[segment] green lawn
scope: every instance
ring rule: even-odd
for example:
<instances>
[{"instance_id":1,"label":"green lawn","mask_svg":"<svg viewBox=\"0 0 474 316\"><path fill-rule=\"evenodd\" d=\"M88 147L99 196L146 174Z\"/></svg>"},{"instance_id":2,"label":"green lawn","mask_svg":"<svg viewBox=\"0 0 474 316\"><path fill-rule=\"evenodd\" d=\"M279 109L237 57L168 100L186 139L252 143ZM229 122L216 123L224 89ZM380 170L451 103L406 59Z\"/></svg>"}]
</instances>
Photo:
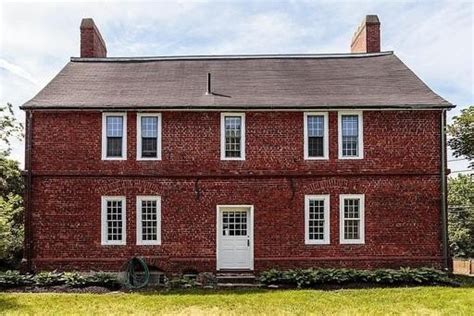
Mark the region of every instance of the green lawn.
<instances>
[{"instance_id":1,"label":"green lawn","mask_svg":"<svg viewBox=\"0 0 474 316\"><path fill-rule=\"evenodd\" d=\"M470 287L455 288L445 287L415 287L407 288L364 289L327 291L317 290L271 290L211 291L197 290L166 293L102 294L44 294L0 293L0 314L46 314L50 315L91 314L139 314L218 315L222 314L241 315L251 315L260 314L271 315L294 314L358 314L363 315L370 314L441 315L439 314L474 315L474 288Z\"/></svg>"}]
</instances>

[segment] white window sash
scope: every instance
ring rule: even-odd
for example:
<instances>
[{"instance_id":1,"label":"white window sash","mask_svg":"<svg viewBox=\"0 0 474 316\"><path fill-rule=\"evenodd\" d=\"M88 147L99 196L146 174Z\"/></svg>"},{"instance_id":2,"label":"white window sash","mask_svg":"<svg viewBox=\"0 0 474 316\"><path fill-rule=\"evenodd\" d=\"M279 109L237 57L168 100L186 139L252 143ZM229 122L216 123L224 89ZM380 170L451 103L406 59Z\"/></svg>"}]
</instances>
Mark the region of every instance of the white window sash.
<instances>
[{"instance_id":1,"label":"white window sash","mask_svg":"<svg viewBox=\"0 0 474 316\"><path fill-rule=\"evenodd\" d=\"M364 159L364 152L363 129L363 111L339 111L338 114L338 159ZM358 156L347 156L343 155L342 136L342 115L358 115Z\"/></svg>"},{"instance_id":2,"label":"white window sash","mask_svg":"<svg viewBox=\"0 0 474 316\"><path fill-rule=\"evenodd\" d=\"M304 160L329 160L329 137L328 112L305 112L304 115ZM308 121L308 116L323 116L324 125L323 140L323 156L309 156L309 152L308 148L309 144Z\"/></svg>"},{"instance_id":3,"label":"white window sash","mask_svg":"<svg viewBox=\"0 0 474 316\"><path fill-rule=\"evenodd\" d=\"M221 160L245 160L245 145L246 141L245 136L246 133L245 128L245 113L240 113L229 112L225 113L221 113L221 135L220 139L221 145ZM240 157L226 157L226 153L225 126L225 118L228 116L241 117L241 128L240 151Z\"/></svg>"},{"instance_id":4,"label":"white window sash","mask_svg":"<svg viewBox=\"0 0 474 316\"><path fill-rule=\"evenodd\" d=\"M137 160L161 160L162 142L162 124L161 113L137 113L137 120L136 124L137 132ZM158 130L157 133L157 157L142 157L142 128L141 121L142 117L157 117Z\"/></svg>"},{"instance_id":5,"label":"white window sash","mask_svg":"<svg viewBox=\"0 0 474 316\"><path fill-rule=\"evenodd\" d=\"M365 194L344 194L339 196L339 201L340 215L339 213L340 221L340 244L365 244ZM344 201L347 199L359 199L359 218L348 218L344 217ZM346 239L344 233L345 229L345 225L347 220L359 220L359 237L361 238L355 239Z\"/></svg>"},{"instance_id":6,"label":"white window sash","mask_svg":"<svg viewBox=\"0 0 474 316\"><path fill-rule=\"evenodd\" d=\"M126 196L102 196L101 201L101 245L126 245ZM122 201L122 240L108 240L107 214L107 201Z\"/></svg>"},{"instance_id":7,"label":"white window sash","mask_svg":"<svg viewBox=\"0 0 474 316\"><path fill-rule=\"evenodd\" d=\"M330 195L305 195L305 244L310 245L325 245L330 244ZM324 201L324 237L322 240L312 239L309 238L309 222L310 218L309 213L309 205L312 200Z\"/></svg>"},{"instance_id":8,"label":"white window sash","mask_svg":"<svg viewBox=\"0 0 474 316\"><path fill-rule=\"evenodd\" d=\"M137 225L136 234L137 245L161 245L161 196L137 196L136 201L136 221ZM157 220L157 240L143 240L142 229L142 201L156 201L157 212L156 216Z\"/></svg>"},{"instance_id":9,"label":"white window sash","mask_svg":"<svg viewBox=\"0 0 474 316\"><path fill-rule=\"evenodd\" d=\"M104 112L102 115L102 160L126 160L127 158L127 112ZM108 157L107 154L107 116L120 116L123 118L122 145L122 155L119 157Z\"/></svg>"}]
</instances>

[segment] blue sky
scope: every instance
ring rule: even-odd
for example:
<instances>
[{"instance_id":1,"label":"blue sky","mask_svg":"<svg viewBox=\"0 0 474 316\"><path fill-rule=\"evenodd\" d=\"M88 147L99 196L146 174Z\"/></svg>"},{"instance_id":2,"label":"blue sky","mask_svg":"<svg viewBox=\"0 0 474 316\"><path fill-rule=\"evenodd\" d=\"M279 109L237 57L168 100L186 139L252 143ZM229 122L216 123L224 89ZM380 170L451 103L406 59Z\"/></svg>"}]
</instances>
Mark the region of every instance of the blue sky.
<instances>
[{"instance_id":1,"label":"blue sky","mask_svg":"<svg viewBox=\"0 0 474 316\"><path fill-rule=\"evenodd\" d=\"M449 1L379 1L157 1L151 2L129 1L80 2L76 1L53 2L37 1L2 1L0 5L0 103L11 102L16 108L35 95L68 61L70 56L79 56L79 25L82 17L93 17L107 44L108 56L139 56L217 54L283 53L312 53L349 52L351 36L365 14L378 14L381 21L382 50L392 50L424 81L437 93L459 107L449 112L449 118L459 113L461 108L474 104L474 1L453 0ZM16 159L23 160L23 144L16 141L13 154ZM453 170L467 169L465 160L449 164ZM23 112L17 111L18 116L23 119Z\"/></svg>"}]
</instances>

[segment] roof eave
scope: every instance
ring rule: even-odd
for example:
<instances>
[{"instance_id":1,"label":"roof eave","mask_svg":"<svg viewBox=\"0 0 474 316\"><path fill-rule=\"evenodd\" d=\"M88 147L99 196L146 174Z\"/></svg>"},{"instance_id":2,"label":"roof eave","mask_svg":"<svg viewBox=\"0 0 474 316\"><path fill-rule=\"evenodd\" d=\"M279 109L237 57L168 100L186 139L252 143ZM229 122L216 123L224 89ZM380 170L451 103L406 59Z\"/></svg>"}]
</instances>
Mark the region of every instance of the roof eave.
<instances>
[{"instance_id":1,"label":"roof eave","mask_svg":"<svg viewBox=\"0 0 474 316\"><path fill-rule=\"evenodd\" d=\"M27 102L19 108L23 110L107 110L135 110L139 111L154 110L174 110L178 111L189 110L201 110L205 111L228 110L273 110L277 111L290 110L334 109L405 109L409 110L424 109L450 109L455 107L457 105L449 104L423 104L377 105L299 105L277 106L272 105L252 106L241 106L207 105L160 106L156 105L142 106L130 107L132 106L120 106L112 105L108 106L100 105L72 105L52 106L28 105Z\"/></svg>"}]
</instances>

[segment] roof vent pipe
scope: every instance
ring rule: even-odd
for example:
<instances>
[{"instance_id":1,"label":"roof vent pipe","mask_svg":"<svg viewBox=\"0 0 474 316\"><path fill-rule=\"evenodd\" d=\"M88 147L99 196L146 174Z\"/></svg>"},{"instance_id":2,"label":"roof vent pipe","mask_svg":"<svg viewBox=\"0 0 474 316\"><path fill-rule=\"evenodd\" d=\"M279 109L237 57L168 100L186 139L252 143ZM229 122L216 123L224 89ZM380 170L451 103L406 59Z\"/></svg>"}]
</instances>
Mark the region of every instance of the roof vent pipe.
<instances>
[{"instance_id":1,"label":"roof vent pipe","mask_svg":"<svg viewBox=\"0 0 474 316\"><path fill-rule=\"evenodd\" d=\"M207 76L207 88L206 95L210 95L212 94L211 89L211 73L208 73Z\"/></svg>"}]
</instances>

